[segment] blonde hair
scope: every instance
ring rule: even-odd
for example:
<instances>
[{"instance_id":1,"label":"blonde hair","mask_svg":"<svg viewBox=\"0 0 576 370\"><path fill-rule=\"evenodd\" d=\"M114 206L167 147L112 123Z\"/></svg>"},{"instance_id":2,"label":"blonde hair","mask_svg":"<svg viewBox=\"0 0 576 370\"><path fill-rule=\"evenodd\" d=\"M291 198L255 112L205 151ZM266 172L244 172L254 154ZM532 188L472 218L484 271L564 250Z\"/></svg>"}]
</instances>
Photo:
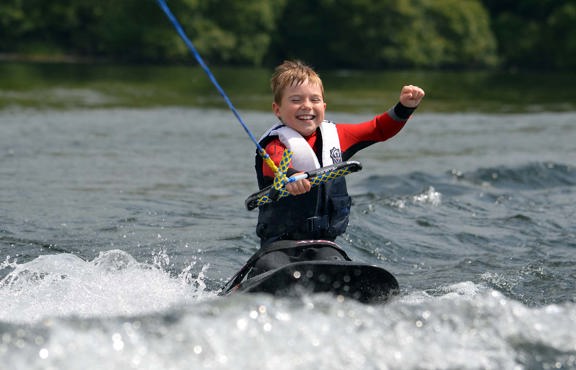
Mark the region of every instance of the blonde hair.
<instances>
[{"instance_id":1,"label":"blonde hair","mask_svg":"<svg viewBox=\"0 0 576 370\"><path fill-rule=\"evenodd\" d=\"M297 86L307 82L311 84L318 85L321 90L323 100L324 98L324 89L322 81L318 74L310 67L299 60L293 61L284 61L281 65L277 66L271 80L271 87L275 103L280 104L283 96L284 89L290 86Z\"/></svg>"}]
</instances>

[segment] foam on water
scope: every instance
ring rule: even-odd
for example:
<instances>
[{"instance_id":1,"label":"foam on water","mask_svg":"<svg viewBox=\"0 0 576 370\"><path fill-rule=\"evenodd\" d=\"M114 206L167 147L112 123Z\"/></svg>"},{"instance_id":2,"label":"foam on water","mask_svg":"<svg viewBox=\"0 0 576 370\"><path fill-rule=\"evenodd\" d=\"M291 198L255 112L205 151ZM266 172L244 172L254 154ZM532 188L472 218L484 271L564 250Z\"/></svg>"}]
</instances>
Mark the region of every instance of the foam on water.
<instances>
[{"instance_id":1,"label":"foam on water","mask_svg":"<svg viewBox=\"0 0 576 370\"><path fill-rule=\"evenodd\" d=\"M159 311L171 306L176 302L193 302L203 297L205 285L202 274L196 278L190 277L190 269L185 269L176 279L156 265L139 263L128 253L118 250L112 250L102 253L92 261L85 261L75 255L69 254L42 255L29 262L21 264L5 261L5 268L10 267L14 270L0 281L0 320L11 322L34 322L47 317L76 316L87 318L94 317L129 315L136 315Z\"/></svg>"},{"instance_id":2,"label":"foam on water","mask_svg":"<svg viewBox=\"0 0 576 370\"><path fill-rule=\"evenodd\" d=\"M366 305L325 295L310 296L299 299L278 299L263 295L244 295L222 298L204 290L200 277L190 277L185 270L178 277L156 266L141 264L125 252L114 250L103 253L92 261L85 261L71 254L41 256L27 263L4 262L4 268L14 268L0 283L0 363L9 363L15 368L38 369L188 369L193 368L234 369L427 369L448 368L471 369L550 369L576 367L576 304L570 303L533 308L509 298L485 285L465 282L441 286L431 290L407 292L384 305Z\"/></svg>"}]
</instances>

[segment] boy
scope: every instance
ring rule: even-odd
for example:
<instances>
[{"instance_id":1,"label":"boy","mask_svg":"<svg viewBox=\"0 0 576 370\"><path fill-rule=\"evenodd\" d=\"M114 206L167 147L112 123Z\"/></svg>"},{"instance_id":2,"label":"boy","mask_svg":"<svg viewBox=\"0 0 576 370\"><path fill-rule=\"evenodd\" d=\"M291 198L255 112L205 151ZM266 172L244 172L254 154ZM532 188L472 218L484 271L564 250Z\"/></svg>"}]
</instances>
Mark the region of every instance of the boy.
<instances>
[{"instance_id":1,"label":"boy","mask_svg":"<svg viewBox=\"0 0 576 370\"><path fill-rule=\"evenodd\" d=\"M274 98L272 109L280 122L268 130L260 140L260 144L266 151L277 165L287 147L293 154L291 165L286 175L291 176L298 173L349 160L356 152L372 144L389 139L400 131L412 113L420 103L425 94L421 88L412 85L404 86L401 91L399 101L393 108L369 121L357 124L335 124L324 119L326 107L323 85L320 78L310 67L299 61L286 61L277 67L271 81ZM305 179L286 185L286 189L292 196L260 207L257 229L263 247L279 240L292 240L321 239L333 241L346 230L351 203L351 199L347 192L345 178L341 177L312 189L309 181ZM260 189L272 184L274 176L273 172L257 154L256 161L256 171Z\"/></svg>"}]
</instances>

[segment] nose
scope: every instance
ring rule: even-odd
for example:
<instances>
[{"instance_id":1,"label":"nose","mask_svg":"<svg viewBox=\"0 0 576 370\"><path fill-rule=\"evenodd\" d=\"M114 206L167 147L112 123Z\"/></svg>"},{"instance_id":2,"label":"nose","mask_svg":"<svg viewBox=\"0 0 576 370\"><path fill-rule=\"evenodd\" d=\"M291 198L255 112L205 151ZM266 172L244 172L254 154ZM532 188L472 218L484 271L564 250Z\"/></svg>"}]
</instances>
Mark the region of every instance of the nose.
<instances>
[{"instance_id":1,"label":"nose","mask_svg":"<svg viewBox=\"0 0 576 370\"><path fill-rule=\"evenodd\" d=\"M302 100L301 108L307 108L305 109L311 108L312 104L312 100L307 98Z\"/></svg>"}]
</instances>

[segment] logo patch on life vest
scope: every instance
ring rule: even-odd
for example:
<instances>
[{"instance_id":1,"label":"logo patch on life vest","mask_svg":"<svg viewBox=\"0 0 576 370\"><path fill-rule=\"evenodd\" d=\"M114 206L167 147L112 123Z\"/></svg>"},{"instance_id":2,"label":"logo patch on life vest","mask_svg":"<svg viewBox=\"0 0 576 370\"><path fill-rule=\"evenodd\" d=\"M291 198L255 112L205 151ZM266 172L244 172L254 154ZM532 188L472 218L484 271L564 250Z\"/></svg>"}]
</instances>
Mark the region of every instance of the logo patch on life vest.
<instances>
[{"instance_id":1,"label":"logo patch on life vest","mask_svg":"<svg viewBox=\"0 0 576 370\"><path fill-rule=\"evenodd\" d=\"M341 152L339 148L338 148L335 147L330 150L330 156L333 162L333 164L337 164L342 162L342 157Z\"/></svg>"}]
</instances>

